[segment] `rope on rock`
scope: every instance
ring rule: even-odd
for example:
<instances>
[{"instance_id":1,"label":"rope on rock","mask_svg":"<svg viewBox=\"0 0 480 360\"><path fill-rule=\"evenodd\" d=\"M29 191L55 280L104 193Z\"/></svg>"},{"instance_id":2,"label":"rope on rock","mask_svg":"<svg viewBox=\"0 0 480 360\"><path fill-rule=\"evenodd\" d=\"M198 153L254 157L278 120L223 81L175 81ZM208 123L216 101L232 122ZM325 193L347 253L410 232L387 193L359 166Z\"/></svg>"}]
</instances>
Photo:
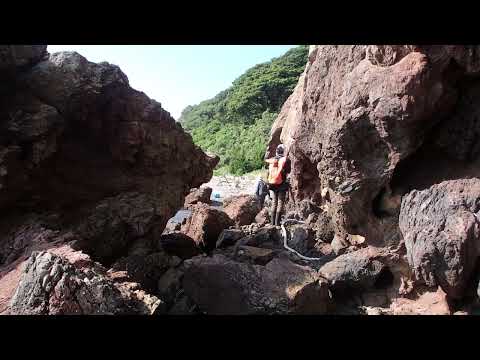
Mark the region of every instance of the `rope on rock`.
<instances>
[{"instance_id":1,"label":"rope on rock","mask_svg":"<svg viewBox=\"0 0 480 360\"><path fill-rule=\"evenodd\" d=\"M317 261L322 259L323 258L308 257L301 254L299 252L292 248L288 246L287 241L288 236L287 231L285 227L285 224L293 224L295 223L300 224L304 224L305 222L293 219L288 219L283 222L282 221L281 227L282 231L283 241L284 248L291 252L295 253L296 255L305 260L312 261Z\"/></svg>"}]
</instances>

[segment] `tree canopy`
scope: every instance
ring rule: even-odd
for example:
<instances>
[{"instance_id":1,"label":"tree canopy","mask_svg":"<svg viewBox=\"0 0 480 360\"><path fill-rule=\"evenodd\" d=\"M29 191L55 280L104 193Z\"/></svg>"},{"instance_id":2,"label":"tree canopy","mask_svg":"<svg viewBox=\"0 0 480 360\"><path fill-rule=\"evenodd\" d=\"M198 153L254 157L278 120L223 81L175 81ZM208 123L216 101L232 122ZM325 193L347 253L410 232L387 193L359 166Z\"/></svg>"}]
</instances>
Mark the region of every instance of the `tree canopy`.
<instances>
[{"instance_id":1,"label":"tree canopy","mask_svg":"<svg viewBox=\"0 0 480 360\"><path fill-rule=\"evenodd\" d=\"M195 143L205 150L221 156L217 171L240 175L261 168L263 164L263 158L271 127L281 107L293 90L306 64L308 53L308 46L303 45L291 49L283 55L268 62L256 65L248 70L233 82L231 87L221 92L211 99L206 100L195 106L187 106L183 111L179 120L186 131L190 132Z\"/></svg>"}]
</instances>

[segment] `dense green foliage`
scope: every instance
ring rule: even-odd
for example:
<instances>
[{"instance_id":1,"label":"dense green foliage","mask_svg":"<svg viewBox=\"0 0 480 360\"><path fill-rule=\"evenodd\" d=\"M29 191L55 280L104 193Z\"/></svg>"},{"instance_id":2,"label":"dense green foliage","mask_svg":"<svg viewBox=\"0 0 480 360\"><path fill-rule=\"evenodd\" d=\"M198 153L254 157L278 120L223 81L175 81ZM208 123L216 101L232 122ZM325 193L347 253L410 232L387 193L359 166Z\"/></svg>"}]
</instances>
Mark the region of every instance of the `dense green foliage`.
<instances>
[{"instance_id":1,"label":"dense green foliage","mask_svg":"<svg viewBox=\"0 0 480 360\"><path fill-rule=\"evenodd\" d=\"M233 82L231 87L221 92L211 99L204 101L197 105L185 108L179 120L184 128L191 133L195 143L205 150L219 155L221 159L219 165L220 170L234 174L239 175L261 168L271 125L275 119L282 105L292 92L307 61L308 46L299 46L288 51L282 56L265 63L259 64L251 68Z\"/></svg>"}]
</instances>

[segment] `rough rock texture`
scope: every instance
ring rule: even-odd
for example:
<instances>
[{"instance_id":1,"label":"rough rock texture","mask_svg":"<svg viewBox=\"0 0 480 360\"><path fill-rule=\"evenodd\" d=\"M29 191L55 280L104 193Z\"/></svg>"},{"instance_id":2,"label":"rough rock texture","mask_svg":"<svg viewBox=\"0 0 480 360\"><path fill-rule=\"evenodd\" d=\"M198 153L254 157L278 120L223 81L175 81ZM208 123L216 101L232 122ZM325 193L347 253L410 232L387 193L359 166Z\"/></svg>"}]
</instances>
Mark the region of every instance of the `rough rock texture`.
<instances>
[{"instance_id":1,"label":"rough rock texture","mask_svg":"<svg viewBox=\"0 0 480 360\"><path fill-rule=\"evenodd\" d=\"M480 254L480 179L469 179L467 180L453 180L440 183L422 191L413 191L403 197L400 215L400 228L406 245L408 261L417 279L429 286L440 286L450 297L459 298L464 295L464 291L471 279Z\"/></svg>"},{"instance_id":2,"label":"rough rock texture","mask_svg":"<svg viewBox=\"0 0 480 360\"><path fill-rule=\"evenodd\" d=\"M148 232L155 223L162 227L183 204L183 198L189 189L209 180L218 159L209 157L193 144L191 138L159 104L129 86L127 78L118 67L107 63L93 64L77 53L64 52L54 54L30 67L22 68L16 79L16 86L0 96L0 211L14 204L22 209L35 207L46 210L67 210L80 219L88 219L86 227L105 227L105 234L92 240L93 243L108 242L112 232L124 242L129 242L131 238ZM99 257L104 257L103 250L99 249Z\"/></svg>"},{"instance_id":3,"label":"rough rock texture","mask_svg":"<svg viewBox=\"0 0 480 360\"><path fill-rule=\"evenodd\" d=\"M288 245L292 248L304 255L311 255L311 251L315 248L316 241L314 231L307 225L301 224L290 225L287 229L288 233Z\"/></svg>"},{"instance_id":4,"label":"rough rock texture","mask_svg":"<svg viewBox=\"0 0 480 360\"><path fill-rule=\"evenodd\" d=\"M209 207L208 205L199 203L192 208L192 213L185 223L181 228L181 232L193 239L202 249L211 250L215 247L217 240L221 232L234 224L230 217L222 211Z\"/></svg>"},{"instance_id":5,"label":"rough rock texture","mask_svg":"<svg viewBox=\"0 0 480 360\"><path fill-rule=\"evenodd\" d=\"M448 169L444 154L450 152L458 159L476 159L478 144L476 115L479 107L474 100L480 95L477 77L480 70L480 54L478 46L464 46L364 45L342 46L313 46L305 71L293 93L284 105L272 129L268 156L280 141L286 145L288 154L292 161L291 179L293 196L288 207L298 207L303 200L309 200L319 207L326 207L336 235L349 244L349 235L362 235L368 244L383 246L399 242L398 220L399 197L416 186L412 179L415 174L412 168L423 168L411 155L427 153L427 149L433 149L430 169ZM396 187L389 188L390 183L405 161L412 165L397 180ZM429 186L441 177L438 171L430 171ZM446 176L466 176L466 171L451 172ZM463 171L470 165L463 163L455 167ZM470 169L469 175L480 171Z\"/></svg>"},{"instance_id":6,"label":"rough rock texture","mask_svg":"<svg viewBox=\"0 0 480 360\"><path fill-rule=\"evenodd\" d=\"M158 279L157 290L158 296L169 306L173 305L174 303L178 303L179 297L183 291L181 288L181 281L183 277L183 272L177 268L170 268Z\"/></svg>"},{"instance_id":7,"label":"rough rock texture","mask_svg":"<svg viewBox=\"0 0 480 360\"><path fill-rule=\"evenodd\" d=\"M245 236L245 234L242 230L236 229L225 229L220 234L216 243L216 248L218 248L230 246L235 245L236 242L240 239Z\"/></svg>"},{"instance_id":8,"label":"rough rock texture","mask_svg":"<svg viewBox=\"0 0 480 360\"><path fill-rule=\"evenodd\" d=\"M255 222L255 217L261 210L259 202L254 195L238 195L225 200L223 204L225 213L234 221L236 226L248 225Z\"/></svg>"},{"instance_id":9,"label":"rough rock texture","mask_svg":"<svg viewBox=\"0 0 480 360\"><path fill-rule=\"evenodd\" d=\"M210 204L210 199L212 192L212 188L208 187L201 187L197 189L192 189L189 194L185 197L184 207L187 208L191 206L200 202L207 204Z\"/></svg>"},{"instance_id":10,"label":"rough rock texture","mask_svg":"<svg viewBox=\"0 0 480 360\"><path fill-rule=\"evenodd\" d=\"M247 261L259 265L265 265L274 258L278 254L275 250L256 247L248 246L242 245L244 246L240 246L237 252L236 260L241 261Z\"/></svg>"},{"instance_id":11,"label":"rough rock texture","mask_svg":"<svg viewBox=\"0 0 480 360\"><path fill-rule=\"evenodd\" d=\"M161 301L140 291L126 291L125 287L118 286L106 275L106 271L99 265L86 266L89 259L81 256L69 259L47 252L34 252L28 261L17 289L11 301L9 314L42 315L105 314L152 314Z\"/></svg>"},{"instance_id":12,"label":"rough rock texture","mask_svg":"<svg viewBox=\"0 0 480 360\"><path fill-rule=\"evenodd\" d=\"M330 287L335 293L339 293L350 290L365 290L373 287L382 272L385 268L385 264L376 259L377 252L371 248L367 248L341 255L324 265L319 270L319 274L331 283Z\"/></svg>"},{"instance_id":13,"label":"rough rock texture","mask_svg":"<svg viewBox=\"0 0 480 360\"><path fill-rule=\"evenodd\" d=\"M134 281L140 284L142 288L151 293L155 293L157 289L158 279L169 269L179 265L181 263L181 259L175 256L171 256L163 252L155 252L146 256L132 255L120 259L112 265L111 271L115 272L119 271L124 272Z\"/></svg>"},{"instance_id":14,"label":"rough rock texture","mask_svg":"<svg viewBox=\"0 0 480 360\"><path fill-rule=\"evenodd\" d=\"M320 240L327 243L331 243L335 235L333 227L331 222L331 218L323 211L318 214L312 213L306 218L306 223L312 227L315 232L315 236L317 240Z\"/></svg>"},{"instance_id":15,"label":"rough rock texture","mask_svg":"<svg viewBox=\"0 0 480 360\"><path fill-rule=\"evenodd\" d=\"M163 249L169 254L177 256L182 259L187 259L195 256L200 254L201 250L197 243L190 237L180 232L173 232L173 233L162 235L159 240L159 248Z\"/></svg>"},{"instance_id":16,"label":"rough rock texture","mask_svg":"<svg viewBox=\"0 0 480 360\"><path fill-rule=\"evenodd\" d=\"M6 311L32 252L48 250L49 254L66 242L73 250L83 250L106 268L124 257L126 270L114 271L110 274L126 280L114 290L103 274L97 274L93 261L82 270L93 273L95 284L90 285L67 263L60 259L32 258L15 302L15 312L55 313L74 312L91 313L97 311L104 313L120 312L147 313L129 305L121 306L115 312L111 307L116 302L135 293L140 302L149 303L149 296L130 280L129 272L146 286L153 289L158 279L155 273L158 262L151 248L162 232L167 222L183 204L189 190L209 181L219 158L208 156L192 143L192 139L158 103L130 87L126 76L117 66L106 63L94 64L75 52L48 54L45 46L2 46L0 51L0 210L2 214L0 244L0 314ZM48 268L55 265L54 275L70 279L76 283L51 284L59 293L38 287L35 268ZM53 303L29 304L29 285L34 286L37 295ZM91 291L92 298L84 297L90 304L74 305L71 297L85 296L77 292ZM99 304L102 290L112 293L103 305ZM156 308L155 313L163 311L163 305Z\"/></svg>"},{"instance_id":17,"label":"rough rock texture","mask_svg":"<svg viewBox=\"0 0 480 360\"><path fill-rule=\"evenodd\" d=\"M270 222L270 219L269 212L268 208L263 208L255 217L255 222L261 225L264 225Z\"/></svg>"},{"instance_id":18,"label":"rough rock texture","mask_svg":"<svg viewBox=\"0 0 480 360\"><path fill-rule=\"evenodd\" d=\"M185 261L186 269L183 280L183 287L187 295L207 314L274 314L297 313L322 314L328 311L330 304L330 298L327 283L319 279L315 272L310 268L297 265L284 258L275 258L265 266L255 265L234 261L220 254L209 257L198 257Z\"/></svg>"},{"instance_id":19,"label":"rough rock texture","mask_svg":"<svg viewBox=\"0 0 480 360\"><path fill-rule=\"evenodd\" d=\"M274 249L278 249L283 248L283 238L280 228L270 225L268 225L263 227L254 229L253 231L248 231L246 227L242 227L245 236L236 241L235 246L235 251L237 251L239 247L244 245L258 247Z\"/></svg>"},{"instance_id":20,"label":"rough rock texture","mask_svg":"<svg viewBox=\"0 0 480 360\"><path fill-rule=\"evenodd\" d=\"M450 315L451 313L445 292L438 288L437 291L426 292L417 298L415 299L399 298L393 301L394 302L390 305L391 315Z\"/></svg>"}]
</instances>

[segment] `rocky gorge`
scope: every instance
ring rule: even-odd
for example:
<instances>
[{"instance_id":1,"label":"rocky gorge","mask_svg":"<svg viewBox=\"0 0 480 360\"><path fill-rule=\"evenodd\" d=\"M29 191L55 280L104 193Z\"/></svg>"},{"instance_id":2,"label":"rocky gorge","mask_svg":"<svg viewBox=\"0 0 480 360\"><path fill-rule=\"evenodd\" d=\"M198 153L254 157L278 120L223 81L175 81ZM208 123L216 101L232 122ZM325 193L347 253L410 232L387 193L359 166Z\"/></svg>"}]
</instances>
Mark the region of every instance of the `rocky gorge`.
<instances>
[{"instance_id":1,"label":"rocky gorge","mask_svg":"<svg viewBox=\"0 0 480 360\"><path fill-rule=\"evenodd\" d=\"M270 226L266 209L262 209L253 195L243 194L224 199L221 209L211 203L212 190L204 185L210 181L219 159L202 151L162 106L129 86L128 78L117 66L106 63L93 64L76 52L47 53L47 46L11 46L0 46L0 202L0 313L14 315L53 314L209 314L213 315L306 314L470 314L478 312L480 292L480 205L479 128L477 92L480 79L480 48L476 46L352 45L311 46L305 70L273 125L266 156L282 141L292 164L291 185L285 218L292 221L283 227ZM168 222L182 207L190 212L178 225Z\"/></svg>"}]
</instances>

